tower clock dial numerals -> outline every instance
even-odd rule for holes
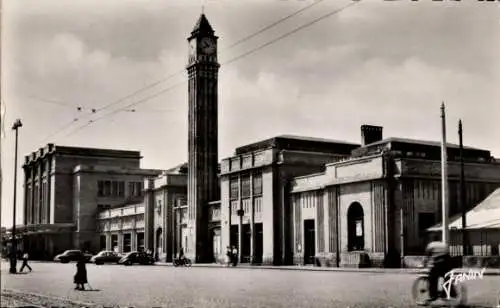
[[[216,46],[215,42],[213,38],[205,37],[207,38],[203,38],[200,42],[200,45],[201,51],[205,54],[209,55],[214,53],[216,48]]]

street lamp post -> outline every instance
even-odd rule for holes
[[[11,257],[10,268],[9,272],[13,274],[17,272],[17,250],[16,227],[16,205],[17,183],[17,168],[18,146],[18,130],[22,125],[21,120],[17,119],[14,123],[12,129],[15,130],[15,152],[14,175],[14,183],[13,206],[13,215],[12,236]]]

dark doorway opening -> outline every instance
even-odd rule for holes
[[[257,223],[254,225],[255,231],[255,241],[254,246],[255,244],[255,250],[254,263],[262,263],[263,249],[263,224],[261,223]]]
[[[312,219],[307,219],[309,220],[304,220],[304,264],[315,264],[315,221]]]
[[[100,238],[100,251],[105,250],[106,250],[106,237],[105,235],[101,235]]]
[[[350,205],[347,215],[348,223],[348,251],[357,251],[364,250],[364,214],[362,206],[359,203],[355,202]]]
[[[239,241],[238,237],[239,233],[238,230],[238,225],[232,225],[230,229],[230,246],[233,246],[238,247],[238,243]]]
[[[251,231],[250,224],[244,224],[243,226],[242,224],[243,234],[242,245],[241,249],[242,257],[242,263],[246,263],[250,262],[251,252]]]

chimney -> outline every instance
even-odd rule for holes
[[[361,142],[362,146],[365,146],[372,143],[379,141],[383,139],[383,127],[379,126],[366,125],[362,125],[361,128]]]

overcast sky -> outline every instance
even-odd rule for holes
[[[500,24],[499,3],[471,1],[361,1],[336,14],[245,57],[225,65],[230,60],[323,15],[352,3],[347,0],[325,0],[298,15],[233,48],[225,48],[240,39],[310,4],[312,0],[208,0],[204,12],[219,37],[219,59],[222,65],[219,74],[219,159],[232,155],[235,147],[280,134],[293,134],[360,142],[360,124],[371,124],[384,126],[384,137],[404,137],[440,141],[439,105],[446,102],[448,141],[457,142],[457,122],[460,117],[464,122],[464,144],[491,150],[496,157],[500,157],[500,102]],[[4,178],[2,193],[2,225],[10,225],[13,189],[14,134],[10,128],[15,118],[23,119],[19,142],[20,164],[26,155],[50,142],[63,145],[139,150],[143,154],[142,167],[165,169],[187,160],[187,88],[185,66],[187,59],[187,38],[201,12],[201,1],[171,0],[57,0],[4,0],[2,22],[2,98],[7,106],[5,137],[2,141],[2,166]],[[166,89],[172,89],[132,107],[136,112],[118,112],[75,132],[79,126]],[[91,110],[100,108],[174,73],[179,74],[115,105],[92,115]],[[19,168],[18,213],[22,211],[22,189],[23,173]]]

